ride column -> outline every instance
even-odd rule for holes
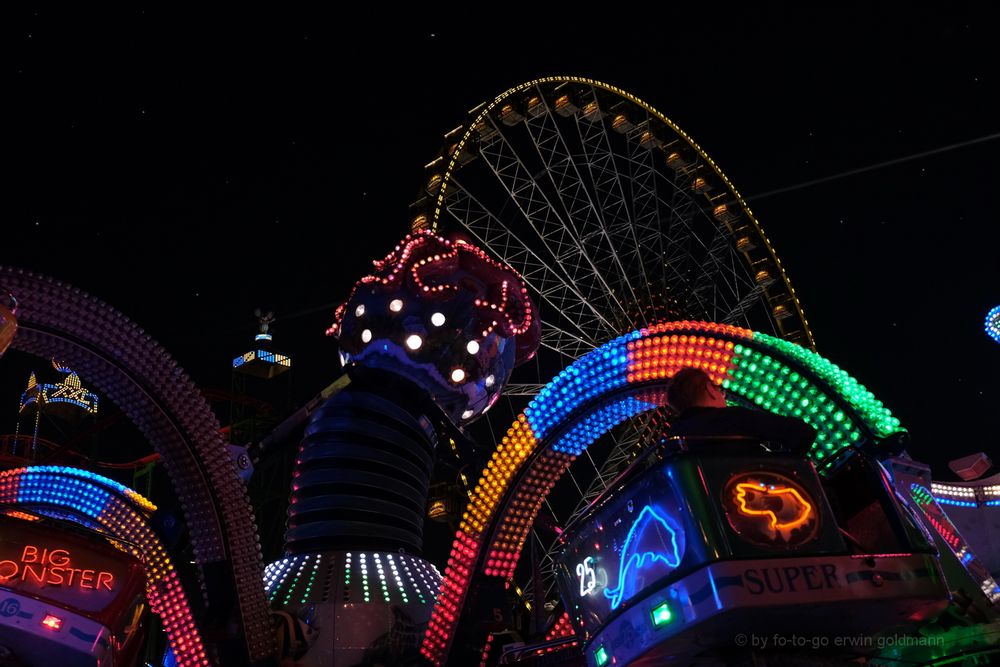
[[[488,410],[498,398],[514,366],[533,357],[539,342],[539,322],[522,277],[462,239],[450,240],[426,231],[408,236],[356,284],[347,301],[338,308],[328,334],[337,337],[350,383],[316,410],[306,428],[294,469],[284,558],[266,567],[265,585],[272,604],[305,623],[313,637],[303,655],[295,655],[301,665],[402,664],[415,659],[438,592],[441,574],[421,556],[424,517],[439,428],[467,425]]]

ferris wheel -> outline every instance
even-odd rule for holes
[[[620,88],[587,78],[559,76],[525,82],[472,109],[463,123],[445,135],[445,145],[437,158],[427,165],[423,189],[413,206],[412,229],[462,233],[520,272],[536,297],[543,322],[541,368],[558,369],[620,334],[664,320],[703,320],[746,327],[814,348],[813,338],[799,301],[777,255],[748,206],[713,160],[678,126],[653,107]],[[603,460],[587,459],[592,469],[569,471],[580,496],[572,512],[557,519],[564,524],[599,494],[633,454],[648,417],[625,426]],[[507,397],[533,396],[552,373],[540,370],[530,382],[508,386]]]

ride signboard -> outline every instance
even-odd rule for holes
[[[48,600],[61,606],[87,612],[101,611],[116,600],[120,592],[134,575],[138,562],[130,556],[96,540],[90,539],[68,532],[54,532],[49,528],[27,521],[1,517],[3,521],[0,537],[0,588],[4,588],[36,598]]]

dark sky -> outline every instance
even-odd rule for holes
[[[609,5],[595,13],[579,5],[566,10],[600,17],[540,21],[528,7],[500,4],[489,15],[437,17],[438,5],[425,5],[426,13],[400,17],[384,6],[364,15],[246,12],[221,15],[154,9],[105,14],[28,11],[7,24],[13,33],[4,67],[6,193],[0,262],[52,274],[103,298],[139,322],[204,386],[229,386],[230,359],[245,350],[254,331],[254,306],[276,310],[276,344],[295,359],[295,391],[303,399],[327,384],[336,364],[331,343],[322,337],[333,309],[374,257],[384,255],[405,231],[408,208],[445,133],[460,123],[468,109],[523,81],[550,74],[576,74],[614,83],[649,102],[687,131],[715,160],[749,202],[787,269],[814,332],[819,352],[854,374],[890,407],[914,435],[913,455],[940,464],[955,456],[985,449],[1000,458],[996,429],[1000,403],[1000,347],[982,332],[986,311],[1000,302],[1000,230],[997,201],[999,139],[759,199],[759,194],[1000,132],[995,12],[984,9],[803,9],[762,3],[731,10],[703,3],[703,9],[659,14]],[[22,378],[3,373],[0,419],[12,425]]]

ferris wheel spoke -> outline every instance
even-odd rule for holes
[[[618,169],[605,124],[599,117],[593,121],[578,113],[575,117],[578,136],[582,145],[591,182],[607,224],[607,234],[612,252],[623,267],[623,276],[634,276],[623,281],[631,287],[631,283],[637,280],[645,289],[645,296],[652,302],[651,282],[646,272],[643,248],[636,239],[630,207],[627,202],[622,176]],[[636,316],[643,311],[637,297],[636,302]],[[597,103],[596,93],[593,98],[593,104]]]
[[[538,394],[545,385],[544,384],[522,383],[508,383],[504,389],[504,395],[514,397],[533,397]]]
[[[704,294],[710,294],[715,298],[719,298],[721,290],[715,280],[720,271],[722,264],[721,256],[725,254],[729,245],[728,238],[717,232],[699,264],[698,272],[694,280],[693,293]],[[715,306],[710,312],[713,319],[719,311]]]
[[[621,285],[625,285],[635,301],[635,295],[628,277],[608,236],[603,218],[584,182],[582,175],[568,143],[548,101],[538,104],[545,109],[536,115],[528,114],[526,125],[552,184],[565,208],[575,242],[572,253],[567,255],[567,259],[583,260],[589,265],[583,270],[591,272],[620,313],[621,325],[630,319],[628,310],[622,303],[617,293]]]
[[[565,277],[560,279],[562,286],[558,291],[575,295],[578,300],[564,299],[559,312],[580,323],[583,329],[597,327],[606,338],[618,333],[617,328],[594,302],[592,287],[586,296],[580,292],[581,285],[595,285],[584,277],[593,280],[593,275],[582,275],[581,266],[568,260],[578,249],[569,229],[514,149],[500,131],[496,128],[501,140],[481,146],[480,154],[484,161],[532,229],[555,260],[555,265],[566,271]],[[549,269],[550,276],[557,277],[556,272]],[[606,300],[597,296],[598,301]],[[560,261],[565,257],[566,263]]]
[[[736,291],[742,295],[726,314],[722,316],[721,322],[732,324],[739,323],[747,328],[762,328],[766,325],[771,333],[777,336],[781,335],[772,318],[758,318],[756,324],[746,315],[755,307],[766,311],[768,307],[766,290],[765,285],[758,282],[744,271],[739,256],[734,251],[729,258],[730,264],[728,278],[736,283]],[[724,271],[722,275],[727,275]]]
[[[694,273],[698,270],[696,255],[709,251],[701,237],[696,222],[703,212],[695,200],[683,191],[675,189],[672,202],[667,206],[672,213],[670,225],[665,236],[665,244],[669,252],[663,261],[664,270],[674,278],[667,281],[672,291],[686,300],[687,310],[707,318],[712,311],[708,304],[708,296],[703,289],[698,291]]]
[[[732,317],[739,317],[748,310],[755,300],[759,301],[763,291],[763,287],[759,285],[748,275],[741,275],[736,253],[731,247],[715,278],[721,292],[724,287],[727,298],[719,321],[732,323]]]
[[[702,239],[703,232],[699,232],[698,219],[704,217],[704,213],[698,204],[692,197],[660,174],[653,174],[655,178],[666,182],[662,187],[672,190],[671,201],[664,200],[659,194],[654,195],[656,205],[659,210],[669,212],[667,230],[661,234],[660,239],[663,246],[663,259],[664,279],[669,285],[668,275],[672,273],[681,279],[685,286],[685,290],[692,289],[690,276],[683,275],[681,267],[691,268],[699,253],[709,251]]]
[[[665,237],[661,227],[663,216],[660,197],[657,192],[657,172],[653,163],[653,150],[655,143],[648,138],[643,142],[643,137],[652,137],[649,127],[650,121],[647,114],[646,119],[627,132],[629,151],[627,156],[629,165],[633,216],[634,223],[632,232],[638,252],[648,256],[652,253],[659,257],[663,257],[667,250],[664,246]],[[659,269],[657,273],[660,280],[665,282],[666,272],[660,262],[653,263],[642,260],[641,265],[645,268],[648,264]],[[673,183],[669,183],[670,189],[677,189]]]
[[[719,321],[728,321],[745,313],[755,301],[761,301],[765,288],[754,280],[747,269],[739,264],[737,252],[732,246],[727,236],[719,232],[702,263],[702,272],[697,282],[696,291],[704,285],[712,289],[717,296],[722,297],[723,301],[712,313]]]
[[[730,324],[736,323],[753,306],[760,302],[764,292],[764,288],[760,285],[756,285],[753,289],[748,292],[726,313],[720,318],[719,322]]]
[[[546,348],[558,352],[567,358],[575,359],[596,347],[595,344],[567,334],[562,330],[556,327],[551,326],[549,331],[543,331],[541,341],[541,345]]]
[[[552,272],[548,263],[544,261],[526,244],[513,234],[506,224],[494,215],[456,179],[452,179],[453,190],[446,201],[446,212],[479,242],[492,249],[507,263],[518,268],[527,284],[539,295],[539,299],[555,313],[563,313],[564,304],[584,302],[583,297]],[[542,345],[573,358],[593,348],[596,340],[601,340],[600,332],[593,329],[584,329],[579,319],[567,318],[550,319],[542,332]],[[575,332],[561,325],[562,321],[574,326]]]
[[[604,281],[603,272],[596,268],[587,253],[583,251],[574,230],[569,223],[570,210],[565,205],[565,200],[559,199],[564,208],[561,215],[555,204],[530,174],[527,167],[507,141],[505,136],[500,134],[503,151],[483,150],[484,158],[515,201],[548,251],[554,257],[556,265],[562,268],[568,281],[577,286],[577,292],[583,286],[590,287],[583,296],[595,313],[606,314],[604,334],[617,333],[620,323],[612,323],[616,313],[624,314],[624,310]],[[503,164],[504,154],[517,157],[515,169]],[[546,165],[549,178],[558,195],[564,194]],[[545,161],[546,155],[540,150],[538,155]],[[534,118],[551,118],[543,113]],[[500,156],[492,163],[489,157]],[[538,206],[541,201],[546,206]]]

